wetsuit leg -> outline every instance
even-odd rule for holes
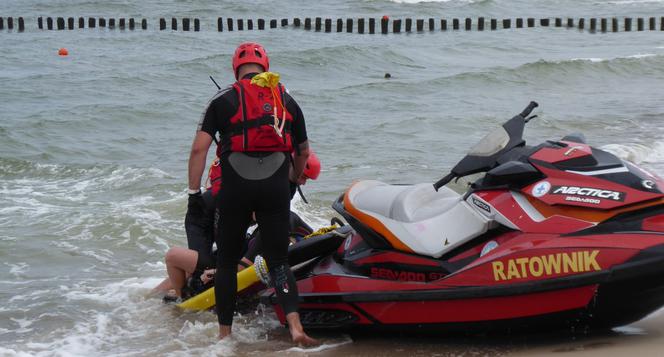
[[[224,183],[219,192],[218,204],[220,219],[216,236],[216,241],[218,249],[217,256],[217,270],[215,276],[215,298],[219,324],[231,326],[236,302],[237,278],[237,266],[241,256],[243,244],[247,228],[251,219],[251,208],[247,188],[242,180],[222,158],[222,166],[227,168],[222,173]]]
[[[278,301],[285,314],[298,311],[298,292],[295,280],[288,264],[288,251],[290,226],[289,222],[290,214],[290,194],[288,178],[288,161],[269,179],[261,183],[265,187],[260,187],[263,198],[257,203],[256,216],[261,235],[261,246],[263,256],[266,260],[272,281],[274,285]]]

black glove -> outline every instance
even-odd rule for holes
[[[195,224],[198,223],[203,223],[205,218],[205,204],[204,200],[200,191],[194,194],[189,194],[187,211],[186,215],[185,220]]]

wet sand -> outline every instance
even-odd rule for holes
[[[573,356],[594,356],[607,357],[620,356],[647,357],[664,356],[664,311],[660,310],[647,318],[634,324],[605,331],[596,331],[584,334],[561,333],[542,335],[476,336],[461,337],[457,336],[423,337],[406,336],[390,333],[378,333],[374,336],[353,336],[351,342],[321,351],[314,349],[292,349],[284,350],[279,354],[294,355],[329,356],[499,356],[558,356],[562,357]],[[325,342],[343,341],[339,336],[317,335]]]

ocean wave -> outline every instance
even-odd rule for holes
[[[647,145],[635,143],[631,144],[610,144],[600,147],[604,150],[608,151],[621,158],[638,164],[643,163],[655,163],[664,164],[664,142],[657,142],[652,145]]]

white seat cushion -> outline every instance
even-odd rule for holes
[[[487,231],[489,220],[476,212],[454,191],[444,186],[437,193],[429,183],[408,186],[390,185],[379,181],[368,180],[357,182],[347,190],[344,202],[346,209],[358,219],[384,236],[395,248],[433,257],[439,257],[447,251]]]

